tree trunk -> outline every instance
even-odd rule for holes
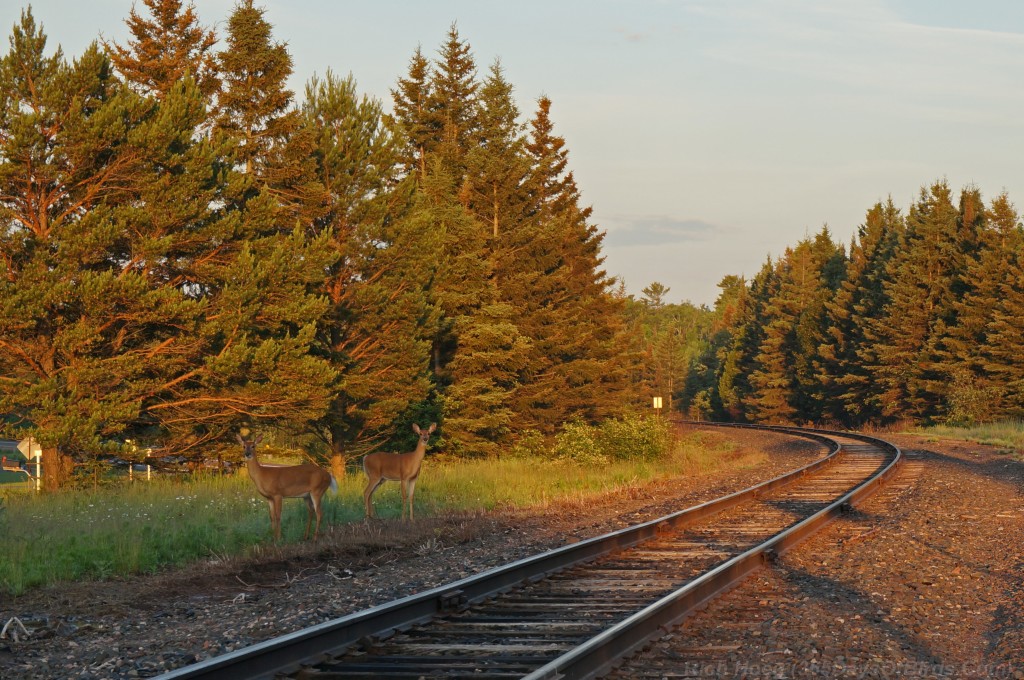
[[[346,460],[344,455],[339,452],[335,452],[332,456],[330,462],[332,474],[336,480],[344,479],[346,475]]]
[[[57,447],[42,450],[42,466],[43,488],[47,491],[57,491],[66,486],[71,478],[74,466],[74,462],[71,457],[63,454]]]

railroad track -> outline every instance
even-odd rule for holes
[[[598,677],[672,625],[862,500],[894,472],[902,457],[898,448],[884,441],[858,434],[763,426],[741,426],[786,433],[819,441],[830,448],[827,457],[757,486],[649,522],[564,547],[437,588],[176,670],[162,676],[165,680],[288,677],[309,680],[367,678],[526,678],[530,680]]]

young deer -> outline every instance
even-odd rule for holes
[[[235,437],[242,446],[249,474],[255,485],[258,492],[268,501],[271,523],[276,541],[280,541],[280,526],[283,498],[301,497],[306,501],[308,514],[307,525],[304,535],[304,540],[308,537],[314,514],[316,518],[316,527],[312,538],[317,539],[322,516],[322,498],[328,488],[337,494],[337,485],[333,476],[317,465],[310,463],[293,466],[267,466],[259,463],[256,453],[256,447],[263,438],[258,435],[253,441],[246,441],[240,436]]]
[[[363,468],[369,480],[364,492],[364,498],[367,518],[375,515],[372,503],[372,495],[384,480],[399,481],[401,485],[402,505],[402,516],[404,520],[406,509],[408,503],[409,519],[413,519],[413,499],[415,486],[430,435],[436,430],[436,424],[432,423],[427,430],[422,430],[416,423],[411,427],[420,438],[414,451],[400,454],[385,452],[379,452],[366,455],[363,460]]]

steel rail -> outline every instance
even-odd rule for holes
[[[878,447],[892,456],[892,460],[877,473],[826,507],[766,541],[723,563],[670,594],[526,676],[522,680],[585,680],[598,677],[613,669],[617,662],[640,649],[660,632],[674,626],[715,597],[731,589],[752,572],[770,562],[864,500],[896,472],[903,459],[901,450],[889,442],[864,435],[823,430],[807,430],[812,432],[858,440]]]
[[[381,639],[464,606],[480,602],[527,582],[533,581],[615,551],[635,546],[669,528],[679,529],[786,485],[835,462],[842,454],[842,447],[828,435],[856,438],[873,443],[881,441],[845,433],[746,424],[746,428],[775,431],[819,441],[829,446],[829,455],[793,471],[735,493],[657,519],[533,556],[442,586],[183,667],[160,676],[165,680],[270,678],[278,674],[297,671],[304,662],[340,653],[363,640]],[[833,506],[845,507],[859,499],[853,495],[870,483],[870,479],[825,509],[766,542],[717,567],[692,582],[527,676],[531,678],[591,677],[610,668],[613,661],[640,645],[666,621],[678,620],[718,592],[729,587],[762,562],[767,551],[781,552],[810,533],[811,520],[828,514]],[[895,459],[883,472],[890,470],[899,458],[899,450],[886,443],[895,453]],[[678,598],[693,603],[687,608],[673,602]]]

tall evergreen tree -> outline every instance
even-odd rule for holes
[[[313,156],[315,148],[314,131],[302,126],[302,113],[293,106],[293,94],[287,87],[287,78],[292,74],[292,60],[285,44],[273,42],[272,27],[264,16],[264,10],[254,7],[253,0],[243,0],[234,10],[228,21],[227,48],[218,55],[222,86],[218,99],[216,127],[236,142],[235,161],[244,173],[254,178],[248,196],[265,189],[280,206],[282,227],[289,230],[297,223],[307,225],[323,214],[328,199],[324,188],[317,180]]]
[[[267,422],[298,429],[325,411],[336,372],[323,358],[310,355],[318,321],[326,311],[327,301],[321,297],[324,273],[336,257],[327,234],[311,236],[313,216],[322,213],[323,188],[316,179],[311,148],[312,132],[301,127],[300,113],[290,108],[290,93],[284,87],[291,60],[283,46],[272,44],[262,12],[247,2],[237,6],[229,23],[229,50],[219,56],[229,86],[222,91],[211,140],[219,155],[216,195],[207,205],[221,216],[214,232],[204,231],[200,236],[212,249],[190,260],[187,291],[207,305],[197,333],[203,344],[198,364],[182,374],[148,409],[181,449],[224,437],[228,430],[246,422]]]
[[[1019,351],[1022,325],[1018,320],[1024,308],[1021,304],[1024,281],[1021,262],[1024,251],[1024,232],[1019,214],[1004,192],[994,200],[986,214],[985,228],[981,234],[982,248],[969,260],[965,278],[970,290],[956,304],[959,324],[951,335],[950,346],[963,363],[960,373],[950,372],[954,388],[950,395],[954,400],[950,409],[951,421],[962,423],[1011,416],[1019,417],[1024,411],[1024,402],[1020,388],[1024,383],[1024,373],[1019,368]]]
[[[706,331],[707,341],[701,345],[691,359],[682,396],[684,409],[688,409],[690,417],[700,420],[706,417],[721,419],[727,418],[717,387],[718,376],[722,373],[722,362],[733,342],[735,335],[741,328],[749,303],[749,291],[745,277],[727,274],[718,284],[720,291],[710,315],[705,321],[708,325]]]
[[[1024,369],[1020,360],[1020,340],[1024,335],[1024,261],[1018,248],[1017,255],[1008,262],[1005,277],[999,288],[1000,299],[987,326],[984,353],[986,374],[992,377],[1000,389],[1000,404],[1002,414],[1019,418],[1024,416]]]
[[[112,62],[119,72],[142,93],[163,99],[173,86],[190,76],[209,103],[219,88],[216,59],[213,50],[217,40],[214,31],[201,27],[193,3],[183,6],[182,0],[142,0],[152,18],[146,18],[132,8],[126,23],[132,36],[125,47],[104,41]]]
[[[465,158],[478,124],[477,115],[478,110],[477,93],[479,86],[476,71],[476,64],[469,43],[461,38],[456,25],[452,24],[431,73],[428,104],[429,120],[436,136],[427,143],[426,153],[436,153],[453,178],[462,180]]]
[[[826,303],[827,320],[826,341],[819,346],[820,365],[818,371],[824,402],[824,416],[848,425],[855,425],[878,420],[881,415],[872,397],[875,387],[866,365],[873,363],[873,342],[868,335],[869,320],[880,317],[887,300],[884,293],[888,261],[893,257],[903,227],[901,214],[890,199],[884,204],[878,203],[869,210],[851,246],[849,259],[843,279],[835,294]]]
[[[505,78],[499,62],[494,63],[479,92],[477,126],[473,131],[466,157],[467,170],[462,193],[471,212],[490,233],[490,248],[495,264],[495,273],[500,280],[504,271],[518,268],[515,262],[508,262],[517,255],[512,242],[517,235],[504,233],[521,230],[527,206],[523,185],[529,171],[524,152],[523,126],[518,121],[519,113],[512,96],[513,87]]]
[[[169,96],[166,108],[153,106],[114,80],[109,62],[95,44],[70,66],[60,52],[45,54],[46,37],[27,11],[11,35],[11,49],[0,64],[0,127],[11,132],[0,137],[0,253],[0,411],[13,417],[17,436],[34,435],[44,446],[46,487],[54,489],[66,482],[74,463],[108,451],[145,419],[151,400],[190,367],[188,359],[197,347],[193,335],[204,304],[186,295],[178,261],[186,241],[159,234],[142,218],[142,207],[155,187],[153,163],[163,170],[177,170],[166,150],[174,146],[179,164],[194,160],[178,143],[182,132],[179,118],[195,114],[186,99],[196,91],[181,87]]]
[[[525,342],[511,321],[514,310],[500,301],[492,278],[490,261],[484,258],[486,235],[478,223],[455,198],[454,185],[441,158],[436,158],[424,181],[406,227],[424,235],[424,245],[433,249],[423,251],[432,265],[429,297],[436,314],[430,323],[434,330],[434,376],[440,390],[444,424],[441,435],[454,449],[472,453],[494,453],[498,444],[507,441],[516,418],[509,403],[516,386],[515,374],[522,368]]]
[[[330,409],[315,425],[315,430],[337,457],[335,469],[344,471],[343,457],[380,443],[393,433],[393,424],[401,413],[428,396],[429,341],[420,325],[427,314],[425,295],[433,255],[422,247],[422,234],[397,227],[397,211],[404,204],[394,196],[407,193],[406,187],[396,187],[401,142],[385,127],[381,105],[375,100],[357,97],[353,78],[341,79],[329,72],[323,79],[315,78],[307,85],[304,109],[308,125],[318,132],[316,158],[321,183],[330,191],[329,211],[316,222],[318,231],[329,234],[338,259],[328,271],[325,291],[331,306],[319,325],[318,349],[341,372]]]
[[[431,93],[431,67],[429,61],[418,46],[410,60],[407,77],[398,80],[397,87],[391,90],[394,114],[391,120],[398,122],[404,133],[406,147],[402,156],[402,162],[407,174],[418,173],[421,178],[425,175],[427,167],[427,151],[434,148],[432,141],[439,137],[439,122],[430,109]]]
[[[883,415],[890,418],[932,419],[940,415],[946,385],[940,356],[936,351],[937,343],[942,342],[944,330],[955,323],[954,299],[961,286],[958,272],[963,270],[964,257],[958,226],[958,211],[952,202],[950,189],[945,182],[938,182],[929,189],[922,189],[919,199],[909,211],[897,255],[890,260],[885,291],[888,301],[883,316],[869,321],[869,331],[874,339],[875,364],[868,367],[881,390],[876,400]]]
[[[532,358],[520,380],[518,412],[532,415],[536,428],[547,430],[574,417],[596,421],[618,413],[634,399],[628,385],[628,375],[638,357],[625,350],[628,346],[622,300],[611,294],[612,281],[601,267],[603,234],[590,221],[592,210],[583,204],[573,173],[568,170],[568,154],[563,137],[555,135],[550,115],[551,100],[543,96],[529,125],[530,132],[525,148],[531,171],[523,183],[530,200],[523,221],[504,243],[505,261],[502,288],[516,309],[520,331],[532,340]]]
[[[751,282],[747,302],[742,308],[731,343],[721,357],[717,388],[718,396],[725,415],[730,421],[745,422],[754,419],[755,415],[748,401],[754,390],[750,378],[756,367],[755,361],[766,338],[765,323],[767,316],[765,310],[770,301],[779,289],[780,281],[776,266],[769,258]]]

